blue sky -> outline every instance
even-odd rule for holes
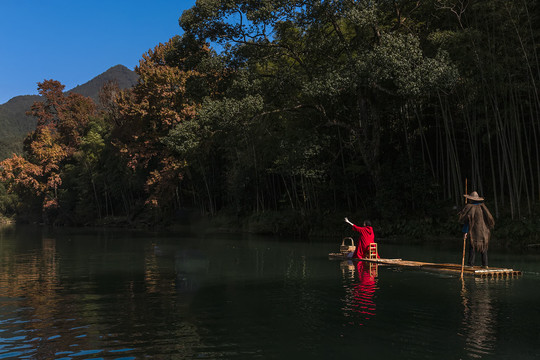
[[[183,33],[177,22],[184,9],[192,7],[196,0],[154,0],[150,1],[130,0],[94,0],[90,1],[70,0],[0,0],[0,105],[19,95],[37,94],[37,83],[47,79],[57,80],[66,86],[67,90],[84,83],[115,65],[120,64],[132,69],[136,66],[144,53],[174,36]]]

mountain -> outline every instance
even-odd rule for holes
[[[36,119],[26,115],[33,103],[40,100],[42,96],[36,95],[23,95],[14,97],[7,102],[0,105],[0,160],[10,157],[14,153],[20,154],[22,151],[22,143],[26,135],[35,129]],[[137,83],[138,75],[133,71],[122,65],[116,65],[82,85],[80,85],[68,91],[90,97],[98,103],[99,91],[105,83],[112,80],[117,82],[121,89],[131,88]]]
[[[120,89],[131,88],[138,82],[138,75],[133,71],[122,65],[116,65],[84,84],[78,86],[68,91],[70,92],[77,93],[92,98],[96,103],[99,101],[98,94],[103,85],[109,81],[116,81]]]

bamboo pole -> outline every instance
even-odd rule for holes
[[[464,233],[463,242],[462,260],[461,269],[461,279],[463,279],[464,266],[465,252],[466,243],[467,233]],[[467,177],[465,180],[465,194],[467,194]],[[465,198],[465,204],[467,204],[467,198]]]
[[[467,233],[464,233],[463,242],[462,262],[461,267],[461,279],[463,279],[464,266],[465,252],[466,243]]]

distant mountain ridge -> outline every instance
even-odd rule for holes
[[[7,102],[0,105],[0,160],[10,157],[14,153],[20,154],[22,150],[22,142],[27,134],[35,129],[36,123],[36,119],[26,115],[34,102],[42,100],[40,95],[22,95],[12,98]],[[133,71],[122,65],[116,65],[82,85],[79,85],[68,91],[80,94],[89,97],[98,103],[99,93],[102,86],[109,81],[116,81],[118,85],[121,89],[131,88],[138,82],[138,75]]]
[[[91,98],[98,103],[98,98],[99,92],[103,85],[109,81],[116,81],[120,89],[131,88],[138,82],[138,75],[133,71],[122,65],[116,65],[108,70],[82,85],[77,86],[69,91],[70,92],[77,93]]]

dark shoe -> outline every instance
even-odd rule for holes
[[[482,266],[483,269],[487,269],[490,267],[486,266]]]

